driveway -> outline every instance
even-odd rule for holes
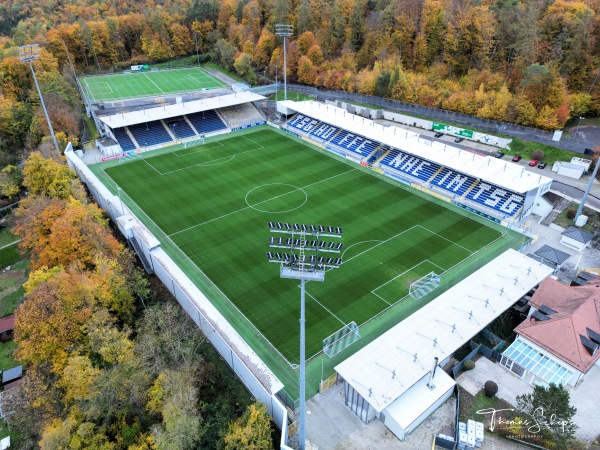
[[[579,427],[576,433],[577,437],[590,442],[600,435],[600,399],[600,366],[594,365],[586,375],[584,379],[575,389],[569,388],[571,399],[571,404],[577,408],[577,412],[574,417],[574,421]]]

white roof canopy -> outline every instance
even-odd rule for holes
[[[112,129],[132,125],[184,115],[209,110],[217,109],[260,100],[265,99],[263,96],[249,92],[239,92],[237,93],[217,96],[204,99],[167,105],[136,111],[126,112],[105,116],[98,116],[98,118]]]
[[[507,251],[417,311],[371,343],[334,368],[376,411],[380,412],[397,399],[428,373],[432,368],[435,356],[441,361],[448,357],[511,306],[544,278],[552,273],[552,269],[514,250]],[[407,299],[403,301],[418,301]]]
[[[440,141],[432,141],[421,138],[420,134],[394,127],[390,127],[379,124],[370,119],[351,114],[342,108],[313,101],[296,102],[288,100],[281,102],[287,108],[337,127],[346,129],[370,139],[437,163],[491,183],[514,192],[525,193],[540,186],[551,183],[552,179],[528,171],[514,163],[487,156],[483,156],[457,148]]]

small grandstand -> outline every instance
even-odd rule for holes
[[[354,160],[381,173],[469,210],[488,216],[496,221],[517,222],[531,214],[535,204],[550,187],[552,179],[526,171],[517,165],[487,156],[483,156],[453,147],[444,143],[427,139],[416,133],[380,125],[369,119],[353,115],[340,108],[311,101],[299,102],[280,102],[279,110],[292,116],[285,126],[287,130],[348,159]]]
[[[139,74],[127,73],[79,78],[78,82],[88,113],[94,120],[101,136],[96,142],[96,148],[101,151],[105,158],[116,158],[176,144],[189,142],[247,127],[265,123],[265,118],[253,103],[266,99],[261,96],[247,91],[237,92],[201,67],[175,70],[156,70]]]
[[[104,134],[114,140],[119,145],[101,149],[107,157],[118,155],[128,151],[141,151],[157,149],[167,145],[195,140],[258,124],[264,123],[265,119],[251,103],[265,98],[250,92],[243,92],[209,98],[139,110],[98,116]]]

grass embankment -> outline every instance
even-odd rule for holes
[[[583,207],[583,214],[588,216],[588,220],[585,226],[579,228],[589,233],[594,234],[595,230],[600,228],[600,213],[587,207]],[[573,219],[568,219],[569,210],[576,211],[579,206],[578,202],[573,202],[566,208],[560,213],[553,223],[564,228],[574,225]]]
[[[514,138],[510,144],[510,150],[504,151],[509,155],[521,155],[525,159],[532,159],[534,151],[541,150],[544,154],[543,161],[549,164],[552,164],[557,161],[570,161],[574,156],[582,157],[582,155],[555,147],[528,141],[516,138]]]

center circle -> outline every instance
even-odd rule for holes
[[[307,202],[308,196],[303,188],[291,184],[281,183],[268,183],[253,188],[246,194],[245,199],[248,206],[256,211],[268,213],[283,213],[292,211],[300,208]]]

